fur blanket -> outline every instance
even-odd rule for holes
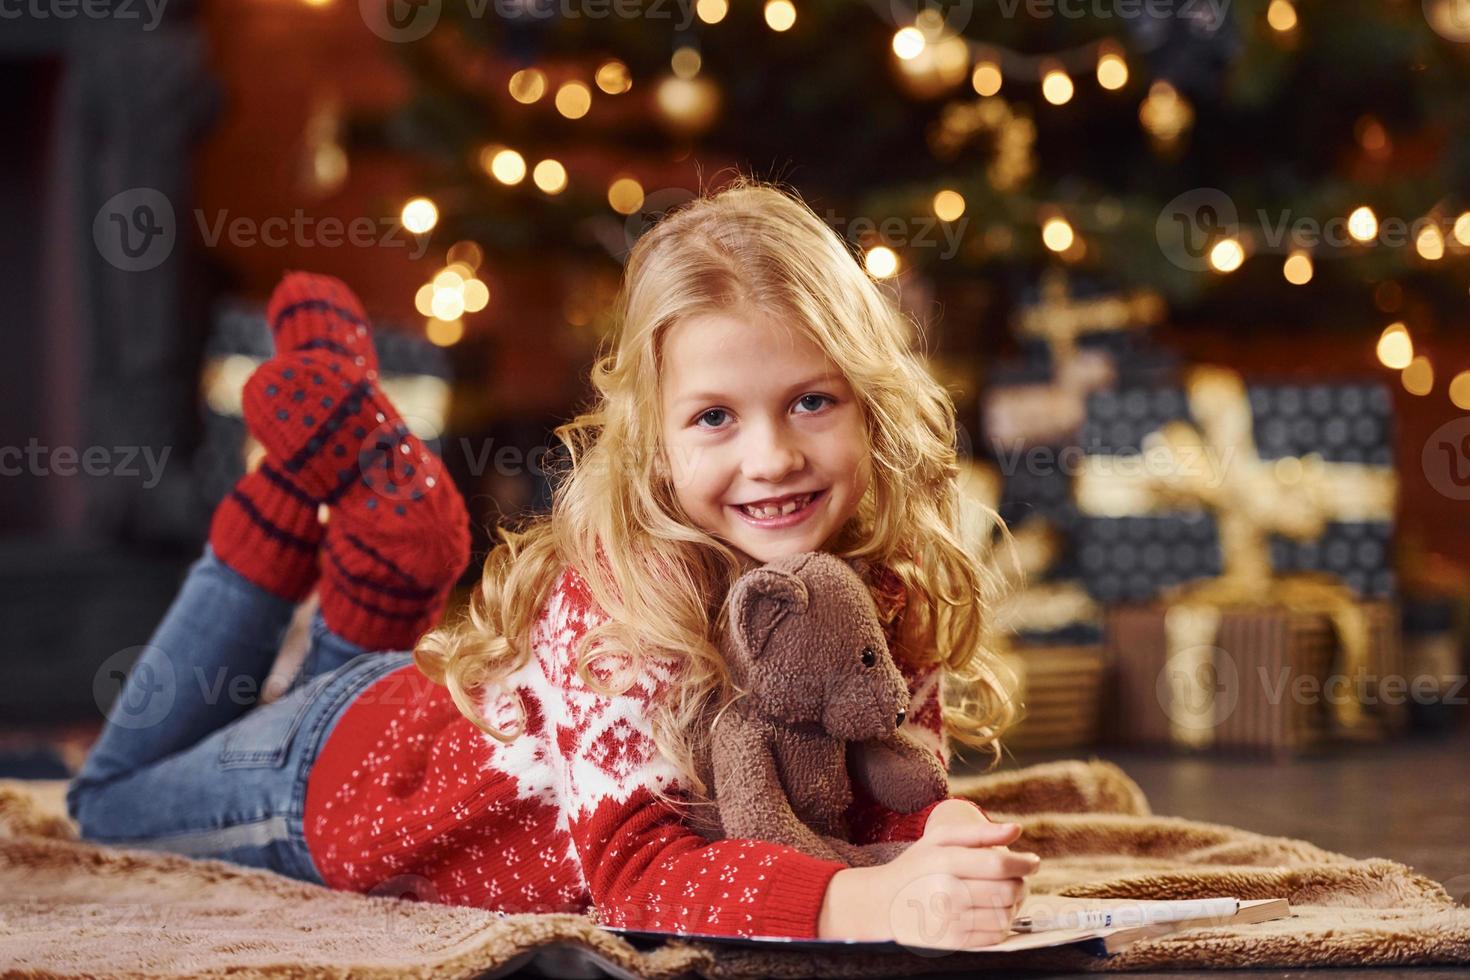
[[[1243,926],[1196,929],[1134,944],[1109,959],[1065,949],[1014,953],[958,953],[932,958],[901,952],[860,956],[675,943],[644,953],[578,915],[515,915],[332,891],[264,871],[146,851],[109,849],[78,841],[63,808],[63,782],[0,781],[0,971],[34,977],[406,977],[500,976],[527,965],[544,945],[561,941],[582,945],[601,957],[612,975],[643,978],[881,976],[998,968],[1103,971],[1470,963],[1470,909],[1458,906],[1444,888],[1401,864],[1382,859],[1358,860],[1291,839],[1263,836],[1232,827],[1153,815],[1139,787],[1114,765],[1097,759],[1058,762],[954,780],[953,788],[1025,830],[1013,847],[1035,851],[1045,859],[1030,888],[1037,895],[1182,898],[1229,893],[1244,899],[1286,897],[1296,913],[1291,918]]]

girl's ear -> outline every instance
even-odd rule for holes
[[[805,583],[792,573],[770,568],[760,568],[746,574],[737,582],[732,597],[732,626],[743,645],[747,657],[752,661],[758,660],[764,653],[769,640],[776,627],[787,615],[803,613],[808,608],[809,596]]]

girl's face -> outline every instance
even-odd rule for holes
[[[822,350],[798,331],[768,318],[712,314],[681,321],[670,328],[663,341],[661,387],[662,437],[677,499],[696,524],[760,563],[806,551],[823,550],[855,511],[871,479],[871,456],[861,409],[847,381]]]

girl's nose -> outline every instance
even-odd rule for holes
[[[805,463],[803,455],[786,434],[778,430],[769,430],[753,439],[745,455],[742,468],[744,476],[753,480],[776,482],[803,468]]]

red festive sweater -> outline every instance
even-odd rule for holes
[[[560,576],[532,632],[533,657],[507,682],[526,706],[526,732],[507,745],[492,739],[462,715],[445,689],[429,681],[411,664],[378,680],[356,698],[330,733],[309,775],[304,818],[304,837],[327,886],[515,913],[559,911],[585,913],[607,926],[748,936],[814,937],[828,881],[844,864],[812,858],[788,846],[738,839],[710,843],[649,792],[656,785],[675,795],[679,774],[657,751],[646,718],[651,701],[674,677],[674,662],[651,657],[637,682],[620,696],[607,697],[587,687],[575,673],[575,641],[604,617],[579,574],[569,568]],[[902,666],[913,693],[904,728],[949,763],[940,723],[939,670]],[[854,841],[917,840],[931,808],[904,816],[879,806],[860,791],[849,816]],[[494,727],[513,730],[518,714],[508,695],[481,704]],[[873,594],[888,615],[890,644],[902,595],[880,576]]]

